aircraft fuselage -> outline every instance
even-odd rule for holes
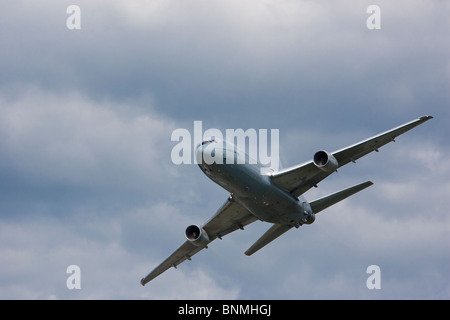
[[[309,204],[302,195],[298,198],[286,191],[273,184],[269,174],[263,172],[269,170],[258,163],[249,163],[248,155],[241,151],[236,149],[232,144],[220,141],[218,142],[213,140],[204,142],[196,149],[196,158],[200,168],[208,177],[232,194],[233,199],[249,211],[259,219],[266,222],[281,224],[288,224],[297,227],[303,224],[309,224],[313,222],[315,218],[313,213]],[[213,151],[215,161],[205,161],[206,157],[212,153]]]

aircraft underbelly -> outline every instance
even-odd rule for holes
[[[230,192],[237,201],[259,219],[266,222],[275,223],[285,223],[289,224],[300,220],[303,214],[302,204],[298,199],[272,184],[269,177],[260,174],[257,168],[247,165],[235,165],[219,166],[211,165],[209,171],[205,172],[210,178]]]
[[[240,204],[246,208],[262,221],[273,223],[291,223],[300,219],[303,211],[300,203],[295,198],[281,190],[277,190],[275,186],[271,185],[267,185],[262,189],[260,184],[258,189],[253,192],[250,188],[244,193],[238,194],[236,200],[240,202]]]

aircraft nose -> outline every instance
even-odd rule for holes
[[[225,158],[223,163],[221,157],[225,157],[225,150],[222,146],[222,141],[213,138],[210,140],[206,140],[197,146],[195,150],[195,155],[196,163],[201,165],[206,166],[210,165],[214,163],[218,163],[220,164],[225,163]]]
[[[195,156],[196,162],[197,164],[201,164],[203,163],[202,158],[203,160],[203,149],[204,143],[201,143],[197,145],[195,151]]]

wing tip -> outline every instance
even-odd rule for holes
[[[146,282],[145,283],[145,278],[143,278],[140,280],[140,284],[143,286],[145,286]]]
[[[426,115],[421,117],[418,119],[425,121],[435,118],[434,117],[430,115]]]
[[[251,256],[252,255],[257,251],[259,250],[255,250],[251,248],[248,248],[250,249],[246,249],[248,250],[243,253],[247,256]]]

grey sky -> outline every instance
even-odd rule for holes
[[[450,295],[449,214],[450,173],[448,136],[450,71],[450,4],[444,1],[339,1],[185,1],[128,1],[77,1],[81,11],[81,30],[68,30],[66,25],[68,1],[0,1],[0,74],[0,298],[48,299],[110,298],[245,299],[345,299],[349,298],[386,299],[448,299]],[[194,165],[174,165],[170,160],[172,130],[179,128],[193,129],[193,120],[202,120],[204,128],[280,129],[281,164],[288,166],[310,160],[317,149],[333,151],[426,114],[436,117],[362,160],[343,168],[306,194],[308,201],[369,179],[376,183],[372,187],[318,215],[315,223],[290,232],[253,256],[242,254],[269,226],[260,221],[215,243],[175,270],[171,269],[143,288],[138,281],[184,241],[184,230],[189,224],[206,222],[226,199],[227,192],[214,184]],[[81,290],[66,289],[67,267],[73,264],[81,266]],[[382,290],[367,290],[367,267],[373,264],[380,265]],[[381,7],[381,30],[368,30],[366,8],[373,3]]]

